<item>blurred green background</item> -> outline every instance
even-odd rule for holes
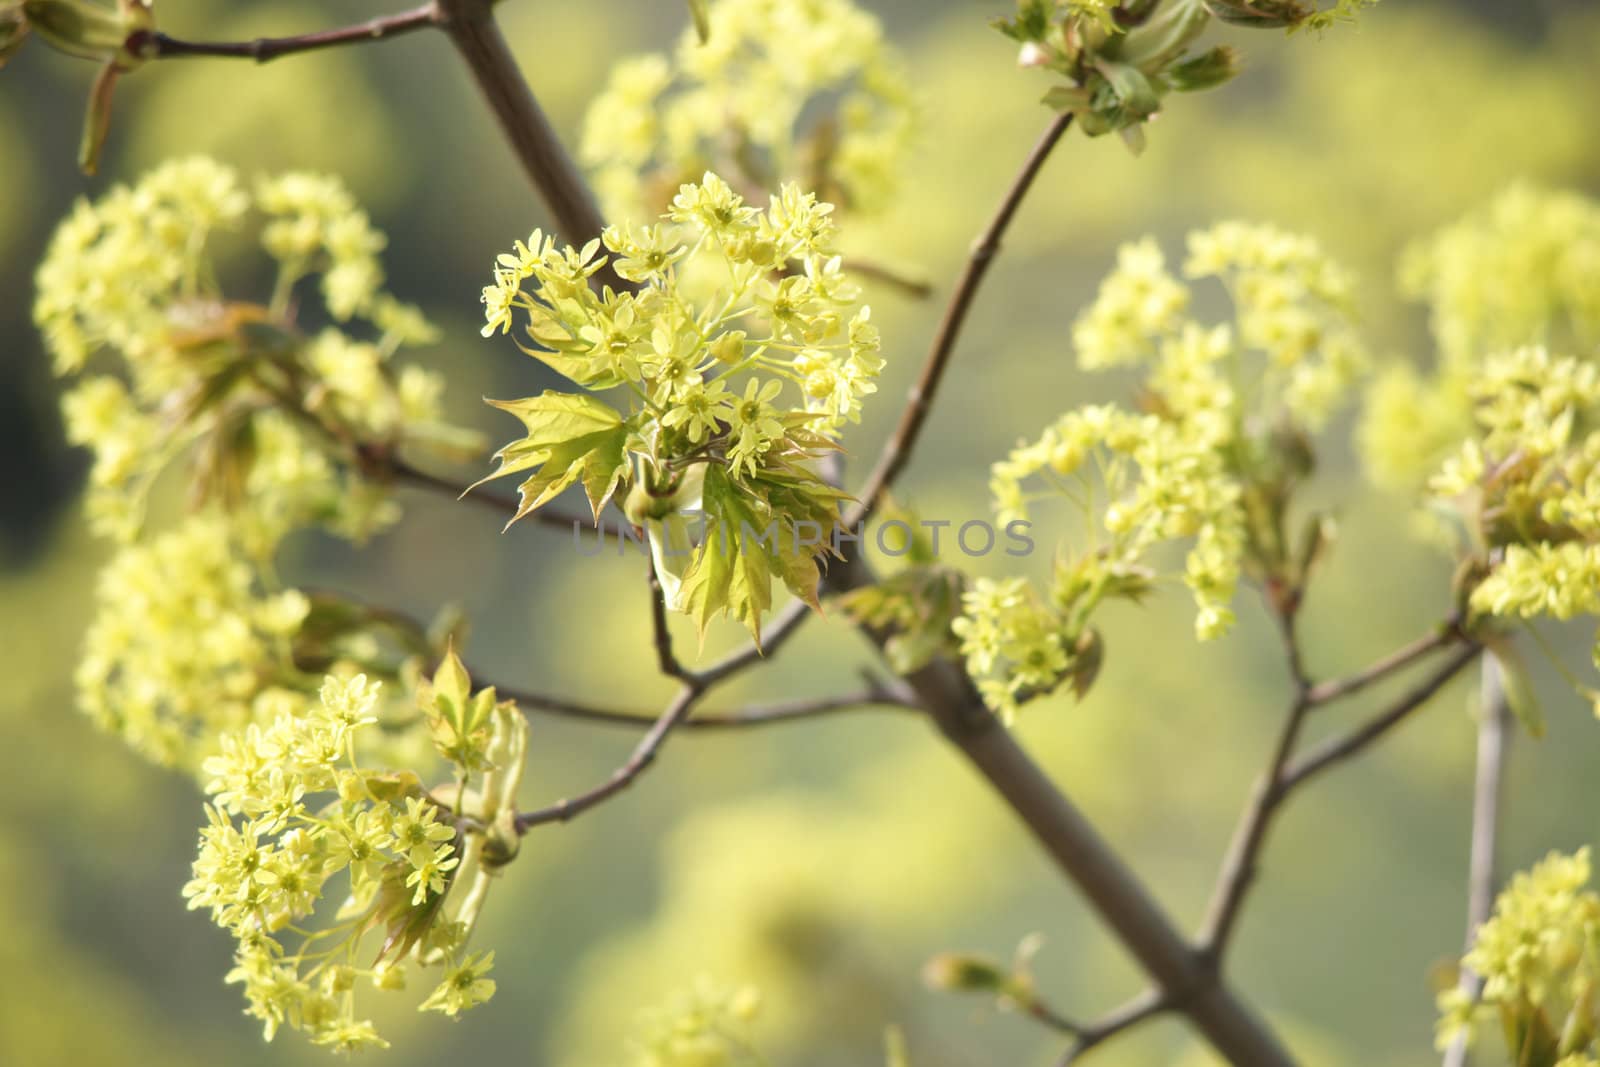
[[[141,762],[75,712],[71,677],[103,548],[86,537],[75,513],[85,460],[63,445],[49,366],[29,323],[32,268],[69,204],[174,153],[208,152],[249,172],[314,167],[343,175],[389,234],[392,289],[444,325],[447,340],[421,357],[447,374],[452,412],[498,438],[507,430],[476,398],[526,395],[552,383],[505,339],[478,339],[478,293],[496,253],[546,220],[444,41],[429,34],[254,67],[224,60],[158,64],[124,82],[101,179],[83,179],[71,165],[91,68],[31,46],[0,77],[0,801],[0,1063],[22,1067],[88,1064],[320,1064],[327,1057],[288,1034],[269,1047],[223,982],[229,940],[180,901],[201,813],[191,783]],[[639,1013],[705,976],[765,990],[756,1036],[775,1064],[875,1065],[885,1021],[904,1026],[916,1067],[1050,1063],[1060,1045],[1025,1021],[921,989],[915,971],[932,952],[954,948],[1005,954],[1030,931],[1047,935],[1038,966],[1046,996],[1070,1015],[1089,1016],[1138,990],[1138,976],[1006,813],[922,724],[884,712],[755,732],[680,738],[638,791],[572,824],[538,831],[488,905],[482,944],[498,948],[499,995],[460,1023],[380,1016],[396,1066],[440,1061],[587,1067],[619,1064]],[[905,494],[926,516],[984,517],[987,463],[1072,404],[1118,396],[1120,382],[1075,373],[1066,331],[1120,242],[1150,231],[1174,253],[1185,229],[1228,216],[1252,216],[1313,233],[1363,275],[1373,347],[1394,358],[1428,359],[1424,317],[1392,296],[1395,252],[1520,177],[1599,192],[1600,16],[1589,3],[1387,1],[1355,27],[1316,37],[1242,36],[1250,69],[1220,92],[1173,101],[1136,160],[1115,140],[1070,139],[1047,168],[974,315]],[[1280,1024],[1310,1065],[1431,1062],[1431,966],[1459,949],[1474,730],[1461,685],[1369,759],[1321,781],[1281,820],[1235,953],[1236,983]],[[1187,597],[1168,596],[1111,618],[1107,672],[1085,705],[1061,697],[1030,706],[1018,729],[1025,742],[1123,851],[1184,926],[1197,923],[1223,847],[1287,696],[1283,668],[1264,620],[1242,593],[1240,629],[1219,645],[1194,646]],[[476,619],[473,660],[505,682],[641,707],[658,700],[638,558],[576,561],[559,539],[526,525],[503,535],[483,510],[416,497],[404,523],[362,553],[312,538],[297,542],[285,575],[308,584],[360,591],[421,613],[457,599]],[[925,111],[925,131],[898,208],[843,241],[926,273],[941,291],[1047,114],[1035,102],[1043,87],[983,23],[1003,2],[873,2],[909,59]],[[1312,669],[1341,673],[1411,637],[1445,612],[1447,566],[1407,538],[1406,506],[1360,485],[1342,424],[1327,436],[1315,498],[1338,507],[1343,536],[1304,619]],[[508,34],[560,129],[570,134],[615,57],[669,43],[685,19],[682,4],[639,0],[514,0],[501,8]],[[1515,748],[1505,856],[1514,865],[1598,839],[1592,785],[1600,726],[1549,677],[1551,737]],[[376,14],[369,4],[161,2],[161,26],[182,37],[223,39],[302,31]],[[822,622],[726,698],[837,691],[870,655],[842,623]],[[609,771],[630,742],[616,733],[536,719],[526,800],[550,800]],[[885,387],[850,447],[873,454],[933,329],[937,306],[872,292],[889,362]],[[1097,1055],[1106,1064],[1201,1062],[1179,1025],[1163,1021]],[[1333,730],[1373,707],[1377,694],[1326,714]],[[601,630],[637,655],[596,657],[590,641]]]

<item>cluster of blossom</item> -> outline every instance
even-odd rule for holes
[[[1049,487],[1034,495],[1066,495],[1091,511],[1090,543],[1058,566],[1051,585],[1049,610],[1036,604],[1029,615],[1044,611],[1052,622],[1052,636],[1063,648],[1097,652],[1097,646],[1087,637],[1092,613],[1106,598],[1138,598],[1148,589],[1153,575],[1149,556],[1163,543],[1192,538],[1184,574],[1199,609],[1195,628],[1202,640],[1221,635],[1234,619],[1229,605],[1238,577],[1244,539],[1239,487],[1226,470],[1215,443],[1202,435],[1186,435],[1180,423],[1100,405],[1071,412],[994,466],[990,485],[997,511],[1006,520],[1025,516],[1031,499],[1024,484],[1038,476]],[[1061,674],[1046,682],[1034,677],[1050,665],[1071,666],[1041,646],[1036,648],[1029,680],[1016,685],[1017,656],[1003,656],[1012,665],[989,683],[996,692],[1049,689]],[[957,625],[970,668],[980,677],[994,669],[977,637],[986,629],[969,623]],[[1001,606],[969,592],[965,606],[968,620]],[[1046,625],[1036,617],[1022,632]],[[992,705],[1008,714],[1012,708],[1004,702]]]
[[[1600,205],[1571,194],[1549,194],[1518,186],[1501,195],[1488,208],[1408,251],[1401,276],[1405,288],[1427,300],[1439,355],[1435,373],[1428,379],[1409,369],[1388,374],[1374,389],[1362,429],[1363,452],[1376,480],[1394,486],[1424,484],[1429,534],[1465,553],[1472,562],[1469,606],[1476,615],[1514,618],[1600,616],[1600,367],[1594,359],[1600,336]]]
[[[1426,376],[1407,362],[1387,368],[1370,390],[1358,439],[1366,469],[1379,484],[1399,491],[1420,488],[1461,441],[1473,433],[1474,385],[1488,360],[1525,346],[1541,345],[1556,353],[1592,354],[1600,341],[1600,205],[1582,195],[1519,185],[1507,189],[1479,211],[1406,249],[1401,261],[1401,290],[1426,304],[1437,351],[1437,366]]]
[[[1510,1044],[1509,1052],[1518,1063],[1554,1067],[1588,1067],[1600,1056],[1600,963],[1594,948],[1600,941],[1600,896],[1587,886],[1592,872],[1587,848],[1569,856],[1554,852],[1527,872],[1519,873],[1497,899],[1493,916],[1478,929],[1473,946],[1461,962],[1483,980],[1482,996],[1476,1000],[1456,988],[1440,996],[1439,1047],[1444,1048],[1463,1032],[1470,1038],[1479,1021],[1495,1017]]]
[[[508,822],[522,763],[525,724],[514,708],[488,699],[423,702],[437,735],[476,737],[482,759],[458,764],[460,783],[453,791],[426,791],[414,772],[373,771],[357,762],[359,735],[378,720],[378,684],[359,676],[326,679],[319,699],[300,712],[286,712],[266,726],[255,723],[222,736],[220,752],[205,761],[208,821],[185,895],[191,908],[203,908],[238,941],[229,982],[242,984],[249,1014],[261,1020],[269,1040],[283,1024],[308,1033],[315,1043],[346,1052],[386,1044],[369,1021],[356,1017],[356,991],[363,983],[379,991],[404,989],[408,965],[444,967],[443,977],[420,1007],[453,1016],[491,997],[493,953],[467,954],[467,942],[495,868],[507,858]],[[467,681],[453,662],[435,680],[440,689],[464,689]],[[484,773],[479,790],[467,789],[472,768]],[[469,724],[461,717],[462,704],[480,708]],[[330,886],[337,886],[343,902],[329,908]],[[438,710],[448,704],[454,719]]]
[[[876,210],[894,196],[900,164],[913,138],[914,120],[910,86],[899,62],[886,45],[877,19],[847,0],[712,0],[707,13],[715,30],[705,42],[687,30],[673,55],[647,54],[618,63],[605,90],[590,104],[580,148],[610,218],[627,219],[660,212],[678,185],[709,169],[734,177],[743,188],[769,190],[792,180],[854,210]]]
[[[293,590],[268,595],[260,589],[253,566],[238,553],[222,517],[202,514],[114,556],[99,576],[96,597],[100,609],[91,625],[76,676],[81,706],[99,725],[119,735],[132,749],[157,762],[195,769],[221,733],[301,707],[305,697],[297,686],[287,644],[310,610],[307,598]]]
[[[193,769],[214,750],[218,732],[302,706],[315,693],[315,678],[297,672],[290,645],[309,608],[304,596],[279,588],[271,567],[278,546],[293,530],[314,524],[351,540],[364,537],[398,515],[389,491],[363,469],[365,456],[407,444],[460,449],[469,442],[437,421],[442,379],[420,367],[390,363],[399,346],[429,341],[434,332],[418,311],[386,294],[377,258],[385,241],[337,180],[305,173],[264,179],[248,192],[232,169],[200,157],[166,163],[132,185],[116,185],[97,201],[81,201],[55,234],[39,273],[34,313],[61,376],[76,379],[62,398],[67,437],[95,453],[86,507],[92,528],[120,544],[98,585],[97,612],[77,679],[80,703],[94,718],[151,758]],[[213,252],[216,234],[245,227],[253,209],[278,278],[269,301],[251,302],[224,296],[218,282],[234,265]],[[151,496],[169,471],[187,491],[191,514],[173,529],[146,531]],[[306,335],[297,327],[297,286],[315,274],[331,326]]]
[[[580,480],[597,516],[620,484],[638,479],[628,507],[636,522],[650,521],[656,544],[665,534],[659,523],[688,508],[733,537],[706,538],[726,545],[742,528],[807,521],[831,529],[839,496],[817,476],[810,461],[831,448],[843,422],[855,421],[882,365],[877,331],[832,249],[832,206],[787,184],[764,212],[752,207],[722,179],[708,172],[699,183],[683,185],[659,225],[613,228],[583,249],[561,248],[539,232],[498,260],[494,284],[483,289],[488,335],[509,329],[520,316],[532,345],[523,347],[590,393],[557,394],[493,403],[523,420],[528,435],[501,450],[495,477],[533,469],[522,485],[518,519]],[[755,629],[775,575],[801,596],[815,595],[817,547],[790,544],[768,550],[684,553],[664,570],[674,604],[704,620],[726,608]],[[617,274],[638,288],[595,292],[589,280],[606,263],[602,243]],[[680,282],[682,270],[714,267],[721,284],[688,288]],[[626,414],[591,394],[620,387],[626,392]]]
[[[1191,290],[1167,270],[1160,248],[1151,240],[1124,246],[1095,300],[1074,323],[1073,340],[1080,365],[1090,370],[1129,365],[1145,366],[1145,414],[1103,404],[1072,411],[992,468],[991,490],[1001,522],[1022,518],[1036,498],[1065,496],[1089,512],[1089,543],[1057,569],[1048,600],[1008,586],[971,591],[959,630],[968,662],[997,711],[1013,713],[1016,694],[1047,690],[1068,673],[1091,676],[1100,650],[1089,626],[1093,610],[1108,597],[1138,598],[1149,588],[1157,565],[1151,556],[1165,543],[1192,539],[1182,574],[1198,606],[1196,633],[1202,640],[1219,636],[1232,625],[1231,599],[1243,569],[1282,570],[1283,489],[1302,473],[1303,432],[1324,426],[1368,364],[1350,314],[1351,280],[1313,241],[1265,226],[1229,222],[1190,236],[1187,276],[1221,278],[1234,298],[1235,323],[1207,327],[1190,317]],[[1021,656],[998,651],[1008,613],[1016,613]]]
[[[78,376],[96,353],[109,352],[121,373],[90,373],[66,394],[68,438],[94,451],[88,510],[96,531],[125,542],[137,536],[155,479],[181,454],[194,457],[194,485],[202,497],[218,496],[248,527],[249,540],[265,555],[289,527],[314,520],[356,537],[393,518],[393,511],[339,461],[354,441],[394,444],[409,436],[437,439],[439,379],[418,367],[390,368],[387,360],[400,345],[429,342],[435,334],[417,310],[384,293],[377,253],[384,240],[337,181],[316,175],[290,174],[260,182],[252,198],[232,169],[199,157],[163,164],[132,186],[117,185],[97,202],[81,201],[59,228],[38,273],[34,313],[62,377]],[[264,218],[260,240],[278,268],[274,294],[266,304],[226,298],[217,287],[221,266],[208,249],[213,233],[240,227],[253,203]],[[294,286],[317,272],[327,312],[340,324],[361,317],[376,335],[365,341],[332,326],[307,339],[295,325]]]
[[[1352,277],[1326,255],[1314,239],[1257,223],[1228,222],[1189,235],[1184,275],[1191,279],[1214,277],[1224,282],[1236,308],[1233,328],[1202,329],[1188,317],[1191,289],[1169,272],[1159,247],[1151,239],[1124,246],[1094,302],[1074,324],[1073,339],[1080,366],[1093,370],[1124,364],[1149,363],[1162,405],[1184,417],[1209,412],[1240,422],[1255,416],[1269,421],[1284,411],[1309,429],[1321,428],[1367,368],[1368,359],[1354,327]],[[1246,378],[1223,378],[1219,368],[1246,351],[1265,357],[1259,373]],[[1256,410],[1235,409],[1242,399],[1254,397]]]
[[[1020,695],[1052,689],[1072,664],[1064,638],[1062,620],[1025,578],[1011,578],[1002,580],[978,579],[963,597],[963,614],[951,623],[952,631],[960,639],[969,674],[974,678],[986,703],[1009,724],[1016,715]]]
[[[663,1008],[651,1013],[644,1019],[639,1037],[632,1043],[635,1067],[733,1067],[764,1062],[754,1051],[747,1035],[750,1023],[759,1013],[761,1001],[759,992],[751,986],[725,987],[702,978],[693,987]]]

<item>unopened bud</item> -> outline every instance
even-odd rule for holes
[[[20,49],[28,34],[29,24],[19,5],[0,7],[0,69],[3,69],[9,59]]]
[[[1219,86],[1236,76],[1240,68],[1240,55],[1237,50],[1227,46],[1218,46],[1198,56],[1175,65],[1167,71],[1166,77],[1176,91],[1197,91]]]
[[[1017,63],[1020,68],[1031,68],[1047,66],[1052,60],[1051,51],[1038,41],[1027,41],[1022,44],[1018,53]]]
[[[934,990],[967,992],[1000,991],[1007,983],[1007,975],[999,964],[986,958],[952,953],[942,953],[931,958],[923,968],[922,977],[925,984]]]
[[[73,0],[23,0],[21,10],[30,28],[51,47],[78,57],[99,60],[110,59],[121,50],[129,34],[140,26],[133,25],[120,13],[95,4]]]
[[[743,359],[745,351],[746,331],[734,330],[722,334],[710,344],[710,351],[713,357],[724,364],[734,364]]]
[[[1203,0],[1204,6],[1213,16],[1226,23],[1254,28],[1284,28],[1298,25],[1313,13],[1313,8],[1300,0]]]

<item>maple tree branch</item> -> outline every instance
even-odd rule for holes
[[[1369,666],[1346,677],[1325,682],[1312,686],[1308,694],[1311,703],[1318,705],[1330,703],[1354,694],[1437,651],[1463,639],[1458,620],[1450,619],[1403,647],[1379,659]]]
[[[1504,793],[1504,777],[1509,751],[1511,714],[1497,660],[1486,655],[1481,666],[1481,698],[1468,877],[1467,925],[1464,951],[1471,951],[1480,927],[1491,917],[1498,882],[1497,865],[1498,842]],[[1443,1067],[1463,1067],[1467,1062],[1466,1033],[1459,1033],[1444,1052]],[[1459,987],[1474,1002],[1481,996],[1483,983],[1481,977],[1463,965]]]
[[[1441,667],[1392,706],[1349,734],[1332,738],[1308,752],[1285,770],[1285,788],[1293,788],[1338,762],[1356,755],[1402,722],[1413,712],[1427,703],[1437,692],[1480,654],[1481,646],[1471,642],[1455,654]]]
[[[1049,155],[1070,126],[1074,115],[1067,111],[1053,119],[1028,156],[1003,197],[995,213],[976,240],[950,298],[919,377],[910,392],[899,422],[871,474],[844,526],[851,529],[872,515],[885,493],[909,461],[977,293],[1000,248],[1001,241]]]
[[[519,67],[492,13],[492,0],[436,0],[443,27],[472,74],[503,135],[569,243],[577,248],[600,236],[605,224],[589,187],[546,116]],[[591,282],[621,291],[637,289],[636,285],[618,277],[609,262],[594,273]]]
[[[1091,1050],[1118,1035],[1170,1009],[1171,1005],[1158,991],[1150,990],[1136,996],[1120,1008],[1114,1010],[1090,1025],[1080,1028],[1073,1043],[1057,1062],[1056,1067],[1066,1067],[1077,1062]]]
[[[263,37],[241,42],[195,42],[178,39],[157,30],[138,30],[128,36],[127,49],[145,60],[157,60],[207,57],[247,59],[261,64],[281,57],[334,47],[363,44],[389,39],[423,29],[439,26],[442,18],[439,5],[431,2],[418,7],[339,28],[281,37]]]
[[[703,692],[699,687],[686,684],[657,718],[626,761],[602,783],[588,790],[560,800],[546,807],[519,813],[513,822],[517,833],[524,834],[536,826],[552,822],[565,822],[623,791],[652,765],[659,751],[675,727],[684,721]]]

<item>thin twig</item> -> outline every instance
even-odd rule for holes
[[[650,593],[653,639],[660,671],[663,675],[687,682],[698,682],[681,664],[674,653],[665,597],[652,554],[649,560],[647,572]]]
[[[241,42],[193,42],[177,39],[156,30],[138,30],[129,36],[125,46],[141,58],[151,60],[207,57],[240,58],[262,63],[285,56],[333,47],[361,44],[392,38],[418,30],[439,25],[441,17],[438,5],[430,2],[419,7],[340,28],[284,37],[262,38]]]
[[[1309,698],[1312,704],[1321,706],[1354,694],[1423,658],[1462,639],[1462,635],[1456,620],[1448,620],[1426,634],[1359,671],[1346,677],[1317,684],[1310,689]]]
[[[1236,829],[1220,872],[1201,938],[1202,951],[1209,965],[1219,969],[1243,905],[1256,876],[1261,852],[1274,818],[1295,789],[1324,767],[1354,754],[1378,738],[1426,702],[1478,653],[1472,645],[1391,707],[1351,734],[1330,740],[1296,762],[1293,751],[1308,714],[1321,701],[1351,693],[1460,636],[1454,627],[1413,643],[1358,674],[1333,686],[1312,686],[1301,663],[1292,613],[1281,617],[1290,664],[1297,691],[1268,764]],[[1319,692],[1334,692],[1334,697],[1319,697]]]
[[[1470,952],[1480,928],[1491,916],[1497,883],[1497,849],[1503,797],[1503,782],[1510,741],[1510,713],[1498,662],[1493,656],[1485,656],[1481,668],[1481,698],[1468,885],[1468,914],[1465,948]],[[1468,1060],[1465,1032],[1460,1034],[1448,1045],[1443,1060],[1444,1067],[1464,1067]],[[1482,994],[1482,978],[1464,966],[1460,978],[1460,990],[1474,1001]]]
[[[1302,685],[1288,712],[1266,769],[1258,780],[1250,801],[1230,843],[1218,880],[1201,939],[1202,950],[1210,966],[1218,968],[1250,887],[1257,873],[1259,857],[1274,815],[1287,796],[1286,769],[1293,756],[1294,748],[1311,706],[1306,697],[1307,689]]]
[[[565,822],[626,789],[653,763],[658,752],[675,727],[684,721],[703,691],[695,686],[686,684],[662,712],[625,762],[603,783],[586,791],[561,800],[547,807],[517,814],[514,825],[518,834],[526,834],[532,827],[551,822]]]
[[[1169,1009],[1171,1004],[1159,991],[1149,990],[1137,996],[1120,1008],[1116,1009],[1092,1024],[1081,1029],[1074,1042],[1057,1062],[1057,1067],[1065,1067],[1076,1062],[1095,1047]]]
[[[518,499],[510,494],[478,488],[467,490],[449,479],[424,471],[396,458],[392,458],[384,462],[384,469],[395,482],[435,492],[492,509],[504,517],[515,515],[520,506]],[[524,517],[538,525],[573,533],[575,537],[584,526],[594,527],[592,520],[541,508]]]
[[[1413,712],[1424,704],[1479,655],[1481,647],[1474,642],[1458,651],[1441,667],[1394,705],[1365,724],[1346,735],[1331,738],[1296,761],[1285,773],[1285,789],[1291,789],[1332,765],[1357,754],[1407,718]]]
[[[908,698],[889,687],[873,684],[864,689],[835,696],[749,704],[729,711],[691,715],[680,724],[680,729],[717,731],[807,720],[851,710],[877,708],[905,710],[916,707]],[[650,714],[597,706],[517,689],[495,685],[497,694],[524,709],[601,725],[637,730],[652,726],[656,718]]]
[[[909,460],[976,295],[1000,247],[1001,240],[1050,153],[1072,123],[1073,113],[1067,112],[1053,119],[1022,165],[991,220],[978,237],[952,293],[917,382],[912,387],[898,425],[884,449],[845,525],[850,529],[871,516],[884,495]]]
[[[807,619],[818,613],[804,601],[796,599],[790,602],[774,616],[771,624],[765,628],[762,644],[752,643],[730,654],[697,673],[697,678],[708,685],[719,682],[748,668],[758,662],[770,661]]]

